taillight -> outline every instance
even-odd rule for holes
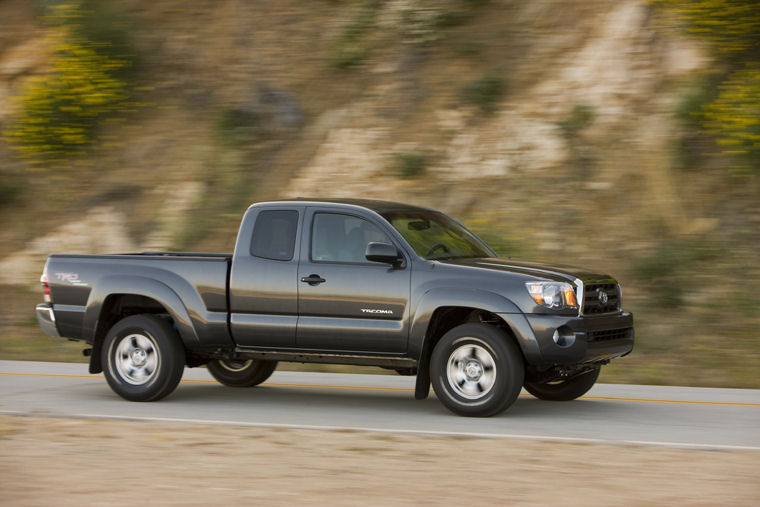
[[[46,266],[41,276],[40,281],[42,285],[44,296],[44,301],[49,303],[52,302],[51,293],[47,273],[47,266]]]

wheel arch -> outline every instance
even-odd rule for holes
[[[516,342],[525,362],[534,355],[538,348],[535,337],[523,314],[513,302],[498,294],[488,291],[468,289],[434,289],[425,294],[417,308],[410,332],[410,356],[418,358],[418,370],[415,397],[421,399],[427,397],[430,388],[429,363],[431,353],[436,343],[447,332],[457,326],[469,322],[481,322],[500,328],[512,339]]]
[[[185,347],[198,343],[198,337],[189,313],[179,297],[173,290],[163,283],[145,277],[127,277],[118,276],[104,278],[92,290],[89,297],[83,325],[83,334],[93,346],[90,358],[90,373],[98,373],[102,371],[101,356],[100,352],[103,341],[110,328],[117,322],[127,316],[144,313],[165,314],[170,318]]]

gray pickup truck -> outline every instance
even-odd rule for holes
[[[479,238],[443,213],[420,207],[384,201],[299,199],[253,204],[244,215],[233,254],[147,252],[115,255],[50,255],[41,278],[46,303],[36,306],[38,321],[47,334],[87,342],[91,374],[103,372],[112,390],[127,400],[156,401],[174,391],[186,367],[205,366],[220,383],[244,388],[265,382],[280,361],[372,365],[394,370],[403,375],[416,375],[415,398],[427,398],[431,383],[439,400],[455,414],[487,417],[502,412],[515,401],[522,387],[539,399],[572,400],[586,393],[597,380],[601,366],[632,351],[634,339],[633,317],[621,309],[621,287],[612,277],[576,268],[543,265],[501,258]]]

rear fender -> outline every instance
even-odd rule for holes
[[[199,344],[199,338],[193,325],[193,321],[181,299],[170,287],[156,280],[150,278],[137,276],[118,276],[102,277],[92,288],[87,304],[83,326],[83,337],[95,344],[98,323],[102,313],[103,305],[109,295],[116,294],[123,294],[136,295],[148,297],[161,304],[174,321],[178,332],[185,346],[190,347]]]

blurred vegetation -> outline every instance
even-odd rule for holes
[[[469,218],[466,223],[467,227],[490,246],[495,252],[504,257],[520,257],[526,259],[530,257],[530,254],[526,247],[523,240],[507,227],[503,226],[499,221],[492,216],[484,215],[477,215]]]
[[[124,39],[120,31],[101,25],[103,19],[92,15],[100,11],[88,9],[82,2],[63,2],[50,4],[44,18],[49,28],[50,59],[48,72],[29,81],[25,92],[19,99],[20,113],[7,130],[6,135],[21,152],[33,158],[53,158],[74,153],[95,140],[99,119],[124,110],[129,96],[129,84],[117,74],[131,64],[123,52]],[[114,44],[108,38],[111,34],[117,40]]]
[[[393,153],[394,164],[393,165],[393,170],[396,175],[401,178],[412,178],[420,176],[425,172],[427,165],[427,157],[424,153],[417,151],[404,151],[404,152]]]
[[[19,175],[7,170],[6,168],[0,168],[0,208],[10,206],[23,191],[23,183],[22,179]]]
[[[705,130],[715,137],[723,152],[735,156],[739,161],[735,168],[744,172],[752,171],[760,172],[760,55],[757,62],[748,63],[744,67],[729,74],[718,87],[719,92],[716,98],[703,108],[703,123]],[[760,44],[756,50],[760,54]],[[760,6],[756,6],[759,13]]]
[[[490,114],[494,112],[497,100],[501,97],[505,90],[504,80],[500,77],[492,73],[490,73],[482,77],[469,82],[461,88],[460,93],[463,100],[478,107],[484,114]]]
[[[714,75],[708,75],[700,77],[680,88],[675,112],[680,124],[681,132],[675,141],[677,145],[673,153],[675,166],[683,170],[692,170],[699,169],[703,160],[708,157],[714,148],[715,142],[710,134],[703,129],[703,110],[716,99],[718,92],[719,77]]]
[[[703,81],[701,93],[691,95],[690,99],[682,103],[688,110],[692,118],[688,123],[696,122],[703,132],[716,139],[720,152],[731,157],[734,172],[740,174],[760,171],[760,8],[756,0],[655,0],[655,4],[678,17],[684,22],[687,32],[707,45],[718,63],[714,68],[712,78]],[[686,136],[682,142],[685,165],[691,166],[694,161],[693,154],[695,150],[704,149],[703,144],[692,150],[688,145],[699,140],[693,136]]]
[[[577,104],[565,118],[556,123],[567,144],[569,152],[569,158],[567,163],[572,172],[573,177],[577,180],[585,181],[591,176],[596,160],[596,155],[593,144],[584,138],[583,131],[593,124],[595,115],[592,107],[584,104]]]
[[[757,59],[757,52],[760,47],[760,11],[756,0],[655,0],[654,4],[663,6],[683,18],[687,24],[688,33],[706,42],[719,54],[733,60]]]
[[[223,142],[235,146],[240,146],[250,142],[261,132],[260,118],[252,111],[241,108],[234,107],[225,109],[218,118],[216,124],[217,135]]]
[[[379,0],[364,0],[353,17],[340,33],[331,46],[329,56],[330,64],[337,68],[348,68],[360,64],[366,57],[369,51],[369,42],[364,38],[368,31],[374,27],[379,9],[383,3]]]
[[[379,43],[377,37],[396,37],[404,43],[415,45],[431,45],[446,36],[446,30],[463,25],[472,18],[477,11],[477,7],[488,2],[481,0],[405,0],[393,3],[382,0],[361,0],[350,5],[355,12],[330,45],[328,60],[332,66],[338,68],[348,68],[357,66],[367,59],[370,53]],[[392,14],[384,26],[380,27],[378,18],[382,10],[388,6]],[[377,33],[381,28],[388,33]]]
[[[459,26],[471,19],[479,5],[485,2],[481,0],[409,0],[401,2],[399,30],[405,41],[414,44],[424,44],[436,42],[443,37],[445,29]]]
[[[594,112],[592,107],[582,104],[577,104],[565,119],[561,120],[557,124],[563,133],[563,137],[571,139],[576,137],[580,134],[582,130],[586,128],[592,124],[594,119]]]
[[[688,291],[696,289],[698,285],[690,275],[694,271],[703,271],[710,268],[706,263],[716,259],[719,253],[718,248],[707,238],[689,238],[679,241],[664,241],[656,245],[654,250],[634,260],[631,267],[631,274],[647,292],[657,294],[658,304],[665,308],[677,309],[684,304],[684,296]]]

